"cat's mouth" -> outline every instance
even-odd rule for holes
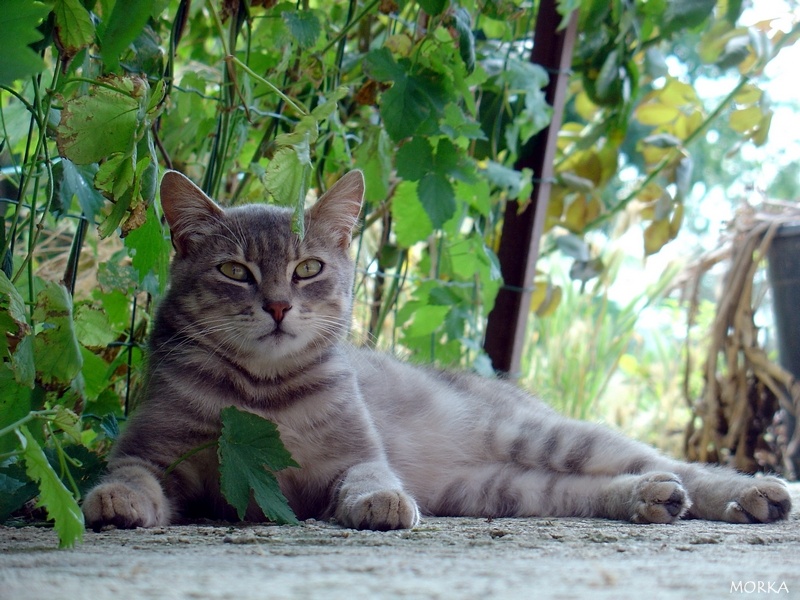
[[[258,341],[265,341],[270,339],[275,340],[286,338],[292,338],[296,336],[292,334],[283,329],[279,323],[273,330],[269,332],[258,337]]]

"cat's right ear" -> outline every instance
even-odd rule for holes
[[[162,178],[160,186],[161,205],[170,228],[172,243],[179,255],[185,255],[192,241],[200,238],[210,231],[212,225],[222,217],[223,213],[221,208],[187,177],[176,171],[167,171]]]

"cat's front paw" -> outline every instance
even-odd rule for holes
[[[403,491],[397,490],[381,490],[363,494],[347,502],[346,506],[342,506],[337,517],[343,525],[359,529],[379,530],[381,531],[412,528],[419,523],[419,511],[415,501]]]
[[[754,479],[751,485],[742,489],[735,499],[728,503],[723,517],[725,521],[736,523],[766,523],[788,518],[791,507],[791,499],[787,488],[780,480],[769,477],[761,479]]]
[[[691,501],[679,478],[675,475],[670,473],[653,473],[643,475],[634,489],[634,511],[631,520],[636,523],[671,523],[681,518],[691,506]]]
[[[90,491],[83,503],[82,508],[87,526],[97,531],[108,525],[122,528],[151,527],[168,524],[169,520],[168,504],[161,490],[138,490],[123,482],[117,481],[102,483]]]

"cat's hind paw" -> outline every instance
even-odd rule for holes
[[[90,491],[83,503],[82,507],[87,527],[99,532],[103,527],[110,526],[121,528],[151,527],[169,524],[169,511],[167,501],[159,487],[156,494],[149,490],[143,491],[136,490],[125,483],[117,481],[102,483]]]
[[[780,480],[769,477],[753,480],[753,485],[742,490],[736,499],[728,503],[723,517],[725,521],[736,523],[766,523],[788,518],[791,507],[791,499],[787,488]]]
[[[412,528],[419,523],[419,511],[415,501],[403,491],[397,490],[382,490],[363,494],[349,502],[343,514],[338,515],[340,521],[343,525],[359,529],[377,530],[381,531]]]
[[[670,473],[651,473],[642,476],[634,491],[634,511],[631,520],[636,523],[670,523],[680,519],[687,512],[691,505],[691,501],[679,478],[675,475]]]

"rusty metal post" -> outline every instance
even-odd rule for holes
[[[492,361],[495,370],[507,373],[512,378],[519,377],[521,357],[524,345],[535,270],[550,192],[557,136],[562,122],[567,85],[577,30],[577,13],[572,14],[565,30],[557,30],[562,17],[556,12],[556,0],[542,0],[538,12],[530,61],[543,67],[550,73],[550,81],[545,91],[546,99],[553,109],[551,124],[534,137],[523,152],[515,167],[519,169],[527,167],[533,169],[533,189],[530,202],[525,210],[519,214],[517,201],[509,201],[506,207],[498,256],[505,284],[497,296],[495,307],[489,315],[484,348]]]

